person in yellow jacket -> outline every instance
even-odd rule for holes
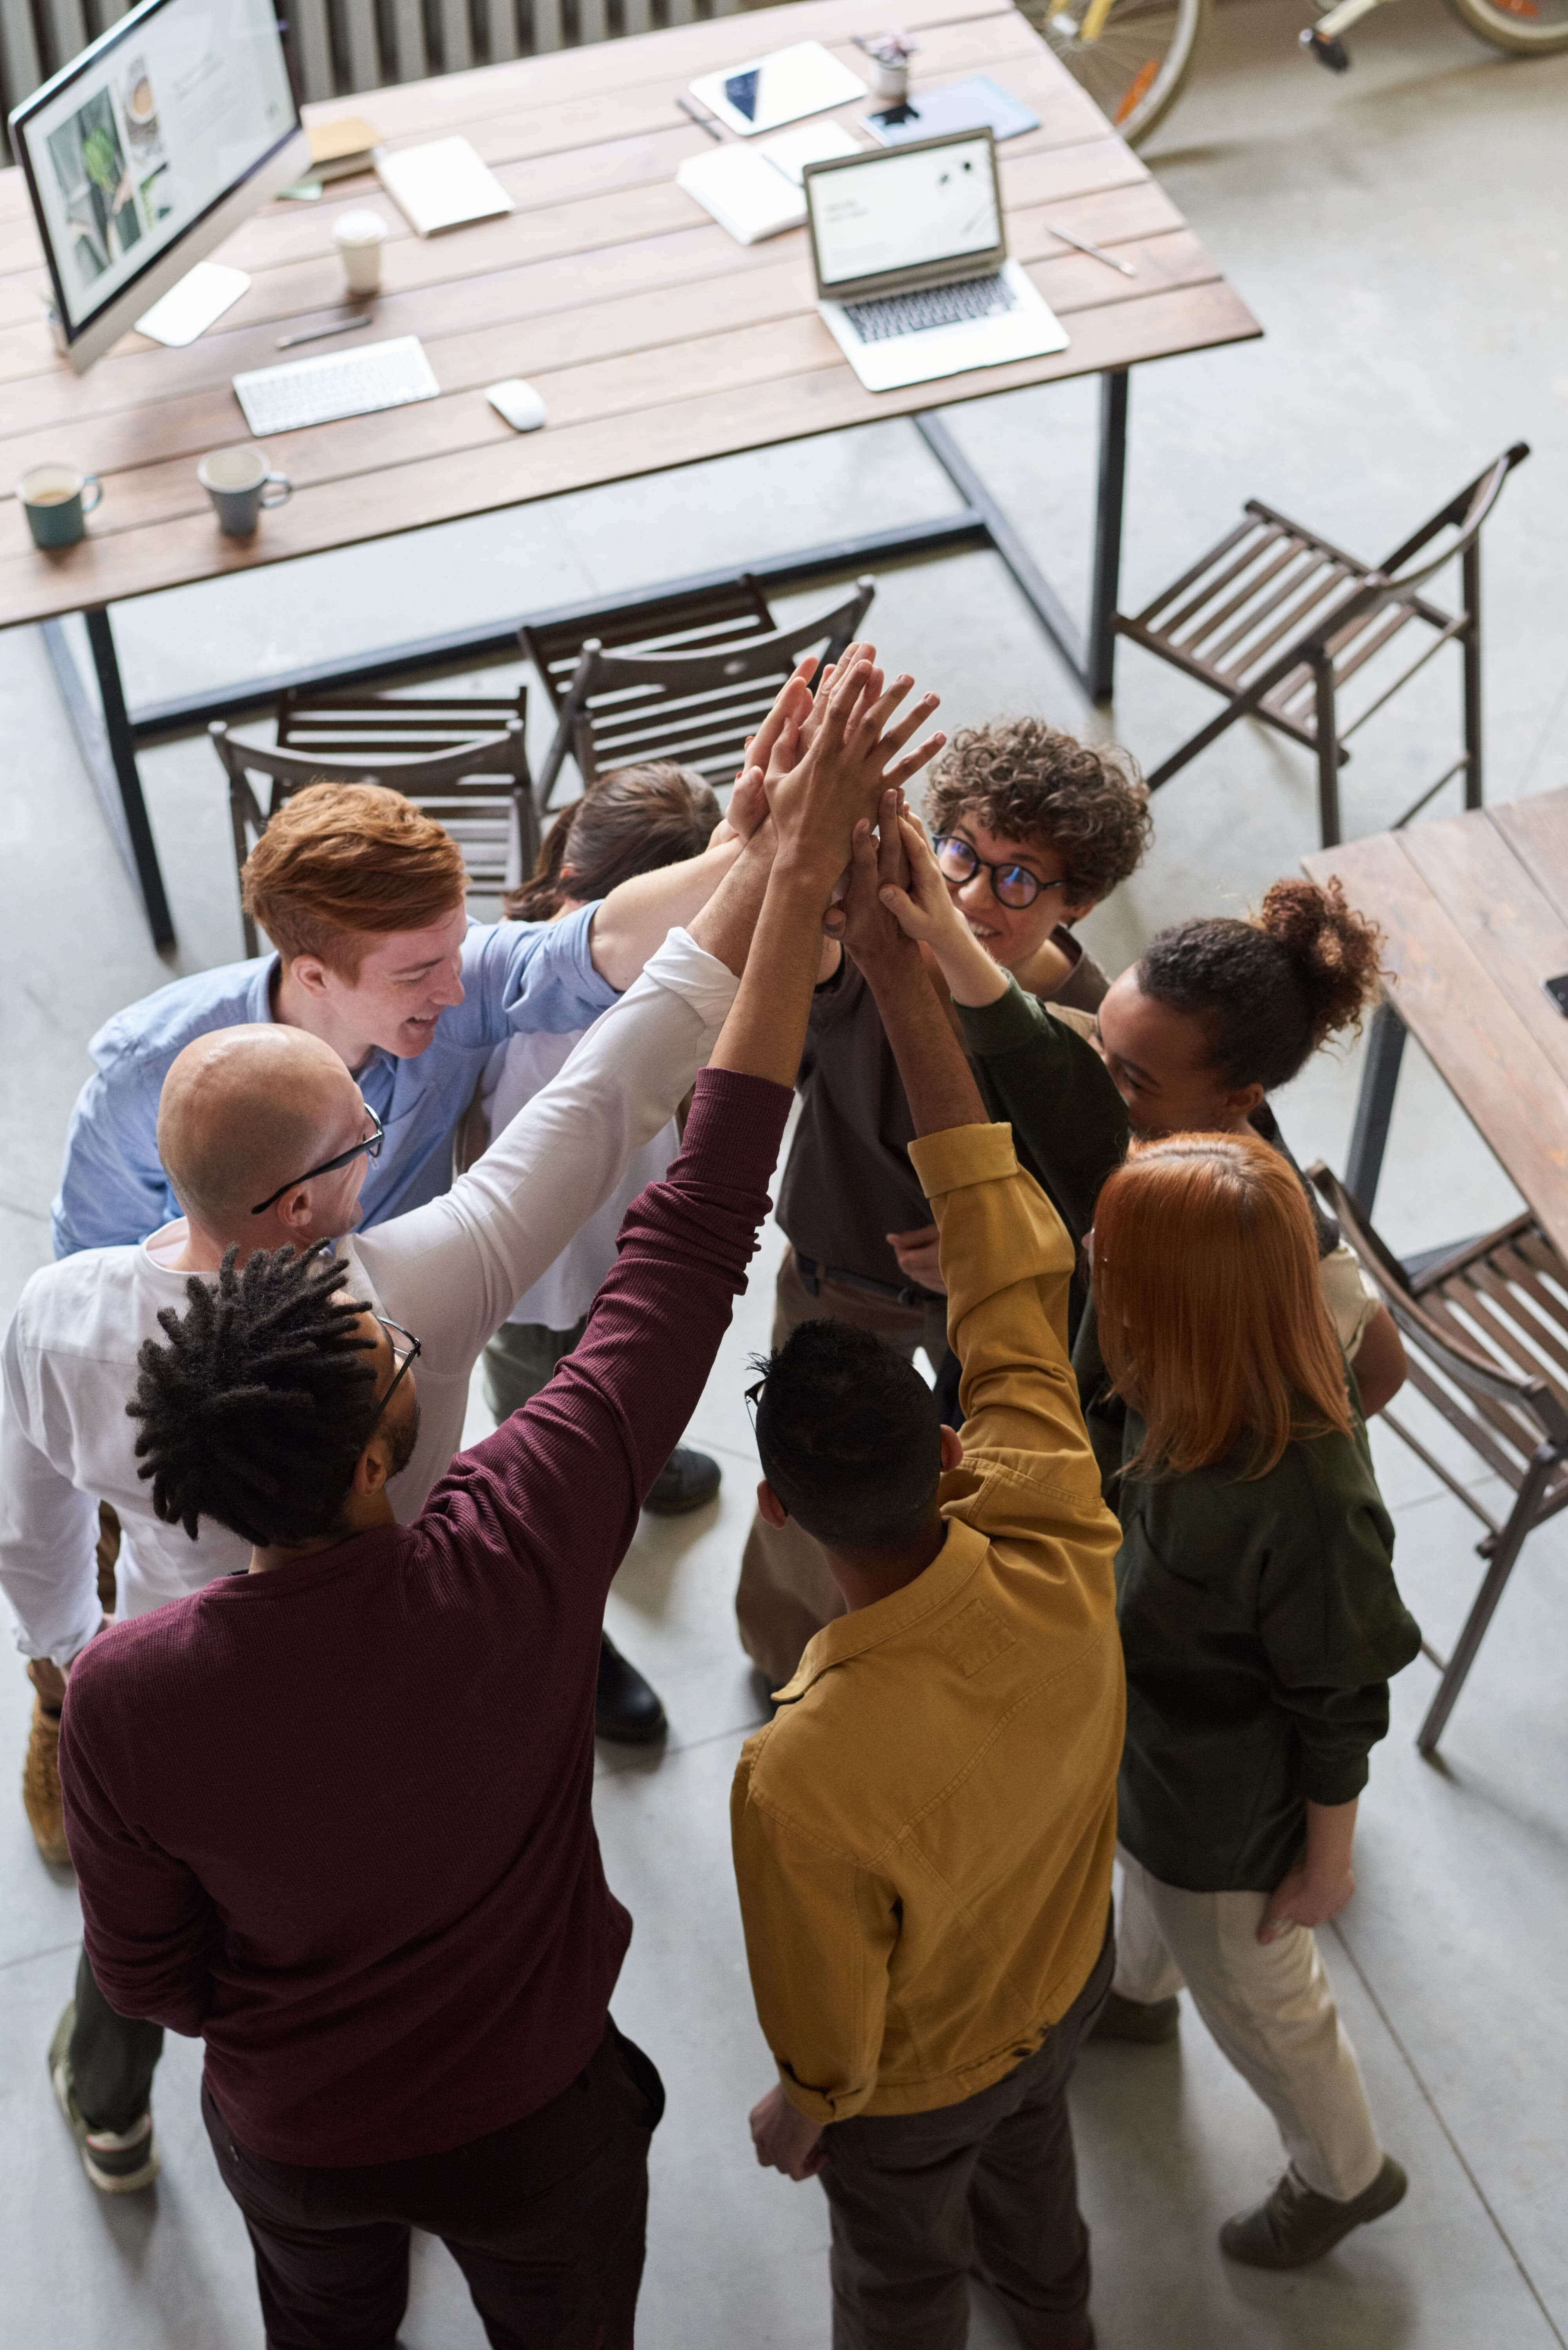
[[[967,2334],[969,2274],[983,2278],[1033,2350],[1084,2350],[1090,2344],[1088,2237],[1079,2211],[1065,2084],[1112,1981],[1111,1875],[1125,1700],[1112,1570],[1119,1528],[1105,1505],[1067,1354],[1066,1308],[1075,1251],[1053,1207],[1016,1160],[1010,1128],[988,1124],[971,1072],[919,955],[880,903],[880,889],[904,879],[895,795],[888,795],[878,847],[860,827],[846,910],[849,946],[874,992],[914,1114],[912,1159],[939,1227],[950,1341],[961,1363],[962,1433],[944,1428],[920,1375],[870,1334],[829,1321],[805,1324],[768,1361],[754,1396],[764,1518],[793,1517],[823,1544],[848,1610],[812,1638],[770,1724],[744,1747],[732,1794],[734,1856],[753,1994],[780,2077],[750,2117],[759,2160],[797,2179],[820,2175],[831,2207],[834,2350],[956,2350]]]

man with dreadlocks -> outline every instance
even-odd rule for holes
[[[160,1106],[159,1152],[185,1214],[136,1246],[81,1252],[43,1269],[27,1284],[0,1354],[0,1578],[28,1649],[67,1669],[100,1626],[92,1552],[100,1497],[120,1518],[119,1617],[131,1618],[245,1565],[250,1543],[211,1513],[195,1542],[179,1523],[161,1523],[140,1475],[125,1407],[140,1343],[184,1305],[189,1276],[215,1277],[227,1250],[305,1249],[353,1229],[367,1162],[380,1148],[379,1126],[338,1054],[298,1028],[253,1023],[192,1039],[169,1071]],[[356,1294],[421,1335],[422,1431],[391,1499],[398,1518],[413,1518],[460,1443],[472,1370],[487,1339],[618,1181],[629,1156],[666,1123],[705,1059],[730,1004],[762,888],[756,857],[738,867],[688,932],[675,931],[642,978],[589,1033],[560,1076],[540,1092],[447,1194],[356,1236],[347,1252]],[[84,1960],[49,2052],[49,2072],[91,2182],[107,2193],[144,2188],[157,2172],[149,2103],[161,2033],[110,2010]],[[791,680],[753,749],[765,767],[782,728],[813,708],[805,681]]]
[[[347,1265],[291,1250],[226,1258],[142,1346],[132,1416],[159,1517],[197,1529],[214,1518],[245,1548],[249,1569],[106,1634],[77,1660],[63,1711],[62,1783],[93,1970],[118,2011],[205,2038],[204,2113],[223,2174],[250,2227],[269,2343],[389,2344],[406,2304],[410,2225],[441,2233],[461,2264],[493,2340],[630,2345],[643,2244],[648,2139],[663,2101],[656,2072],[607,2015],[630,1922],[606,1887],[592,1824],[593,1701],[602,1606],[647,1492],[700,1397],[754,1247],[804,1037],[824,916],[857,819],[922,763],[922,750],[895,757],[930,702],[882,733],[909,687],[857,661],[843,668],[774,795],[776,840],[748,845],[736,880],[772,865],[742,983],[696,1091],[680,1158],[631,1208],[584,1338],[539,1396],[452,1464],[413,1522],[399,1525],[387,1489],[420,1445],[416,1358],[428,1334],[398,1328]]]

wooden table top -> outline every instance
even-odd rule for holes
[[[1568,1259],[1568,1024],[1542,983],[1568,970],[1568,791],[1558,791],[1341,846],[1303,860],[1314,879],[1339,876],[1350,902],[1382,925],[1387,935],[1388,999],[1428,1054],[1561,1253]]]
[[[512,214],[421,241],[370,177],[334,182],[319,203],[268,204],[219,250],[253,277],[247,295],[191,347],[168,350],[131,333],[79,380],[57,358],[42,314],[47,286],[21,172],[0,171],[0,484],[47,459],[100,474],[105,494],[83,543],[57,553],[35,550],[15,495],[0,496],[0,626],[30,620],[599,484],[992,392],[1248,338],[1262,331],[1164,192],[1007,0],[902,0],[900,21],[920,39],[915,87],[987,71],[1032,106],[1042,126],[999,150],[1010,244],[1072,337],[1066,352],[879,395],[863,390],[816,314],[805,231],[741,247],[674,182],[678,164],[710,143],[674,104],[691,78],[788,42],[819,36],[851,67],[865,62],[848,37],[866,19],[860,0],[795,0],[794,5],[699,23],[308,107],[310,120],[363,111],[392,149],[461,130],[497,172],[517,206]],[[291,503],[266,515],[253,546],[220,536],[194,469],[202,454],[248,437],[229,380],[236,370],[279,363],[278,331],[324,322],[342,307],[333,221],[369,199],[391,224],[375,336],[420,335],[443,391],[440,400],[271,437],[267,453],[296,485]],[[517,374],[536,383],[549,409],[545,431],[519,438],[484,400],[484,385]],[[1132,280],[1052,239],[1048,217],[1133,263]]]

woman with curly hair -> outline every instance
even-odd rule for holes
[[[1074,938],[1071,927],[1136,869],[1150,840],[1147,795],[1132,763],[1116,749],[1085,744],[1038,718],[1024,717],[961,731],[931,771],[928,805],[955,915],[1001,984],[1016,984],[1026,1001],[1066,1003],[1091,1014],[1106,992],[1106,977]],[[777,1219],[791,1244],[780,1267],[773,1345],[779,1348],[800,1324],[827,1315],[868,1330],[910,1358],[923,1347],[935,1370],[946,1358],[946,1307],[929,1207],[907,1154],[914,1131],[906,1097],[869,988],[836,943],[826,947],[799,1081],[801,1118],[779,1191]],[[776,1529],[756,1515],[745,1545],[736,1604],[742,1645],[772,1689],[789,1679],[808,1639],[844,1606],[820,1546],[793,1522]],[[1081,1183],[1067,1169],[1068,1197],[1058,1197],[1044,1170],[1034,1166],[1071,1228]]]

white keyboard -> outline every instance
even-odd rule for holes
[[[403,337],[343,352],[314,356],[295,362],[239,373],[232,381],[252,433],[260,438],[357,415],[370,413],[440,396],[440,388],[418,338]]]

